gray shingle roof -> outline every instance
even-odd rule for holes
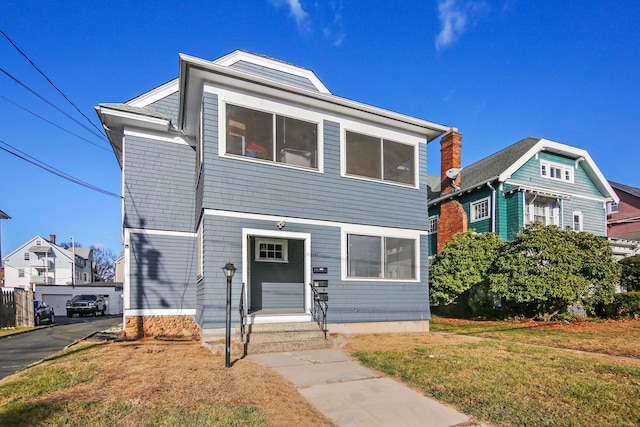
[[[127,104],[108,104],[99,104],[100,107],[108,108],[114,110],[122,111],[154,118],[162,119],[166,120],[170,120],[170,118],[160,113],[147,108],[139,107],[132,106]]]
[[[463,168],[460,174],[460,190],[463,191],[484,183],[493,178],[499,175],[511,166],[542,139],[538,137],[528,137],[472,164]],[[429,198],[432,199],[440,196],[440,176],[429,175],[427,180],[429,188]]]
[[[638,188],[611,181],[609,181],[610,184],[614,189],[619,190],[640,198],[640,188]]]

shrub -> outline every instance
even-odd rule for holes
[[[615,295],[612,303],[603,306],[598,310],[600,315],[607,318],[624,319],[632,318],[640,316],[640,292],[629,292],[625,293],[620,293]]]

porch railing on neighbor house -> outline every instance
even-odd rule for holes
[[[244,282],[241,289],[239,305],[240,323],[241,343],[245,343],[245,326],[248,315],[247,295],[246,286]]]
[[[323,332],[326,340],[328,332],[326,325],[326,320],[328,308],[328,294],[326,291],[327,285],[327,281],[322,280],[320,281],[315,281],[310,284],[313,295],[312,315],[313,319],[317,322],[320,328]],[[325,289],[325,292],[319,292],[319,288]]]

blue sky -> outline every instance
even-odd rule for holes
[[[36,167],[2,150],[13,147],[63,172],[110,193],[121,194],[121,175],[115,156],[93,125],[101,129],[93,107],[99,103],[124,102],[178,76],[178,53],[214,60],[238,48],[267,55],[313,70],[333,94],[457,128],[463,133],[462,165],[468,165],[527,136],[538,136],[586,149],[608,179],[640,188],[640,153],[635,140],[640,133],[640,2],[623,0],[612,2],[585,1],[555,2],[434,0],[404,1],[313,1],[297,0],[128,2],[115,0],[107,2],[5,0],[0,15],[0,28],[92,122],[85,120],[0,33],[0,197],[0,208],[13,218],[2,222],[2,252],[4,256],[35,235],[56,234],[58,242],[74,238],[84,246],[97,245],[121,251],[121,200],[72,183]],[[439,143],[429,144],[428,171],[439,174]]]

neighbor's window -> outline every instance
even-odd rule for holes
[[[415,156],[414,146],[353,132],[346,131],[346,170],[347,174],[413,185],[415,184],[415,176],[414,172]]]
[[[544,161],[540,163],[540,176],[548,178],[568,182],[573,182],[573,167],[566,165],[557,164]]]
[[[608,202],[608,206],[607,204],[608,209],[608,213],[615,213],[619,212],[619,204],[614,201]]]
[[[583,231],[583,213],[578,211],[574,211],[572,217],[573,215],[573,231],[574,231],[578,232]]]
[[[288,241],[281,239],[274,239],[256,238],[255,245],[255,261],[274,262],[288,262]]]
[[[557,200],[538,197],[535,195],[527,195],[525,201],[525,222],[527,223],[538,222],[544,225],[559,225],[559,206]]]
[[[22,277],[21,278],[25,277],[25,273],[24,269],[18,269],[18,277]]]
[[[351,278],[375,278],[398,279],[416,279],[415,239],[411,239],[349,234],[347,238],[348,251],[347,276]]]
[[[428,220],[428,232],[431,233],[437,233],[438,222],[439,216],[437,215],[433,215],[435,216],[430,216]]]
[[[24,260],[30,260],[30,253],[28,252],[24,252]]]
[[[317,168],[318,135],[318,124],[314,123],[228,104],[226,107],[227,123],[226,153],[264,160],[311,168]]]
[[[489,204],[489,198],[486,198],[476,202],[470,204],[471,222],[482,220],[490,217]]]

